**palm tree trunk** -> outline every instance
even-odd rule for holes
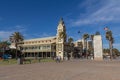
[[[17,43],[15,43],[16,51],[15,52],[15,56],[17,60]]]
[[[3,46],[3,61],[4,59],[5,48]]]
[[[112,41],[109,41],[109,45],[110,51],[110,59],[112,60],[113,59],[112,50]]]
[[[93,59],[94,59],[94,48],[93,39],[92,42],[92,51],[91,51]]]
[[[88,53],[87,42],[87,38],[85,41],[86,45],[85,43],[86,53],[85,52],[86,55],[87,60],[88,58]]]

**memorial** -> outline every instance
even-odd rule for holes
[[[102,39],[101,35],[96,35],[95,34],[93,43],[94,45],[94,60],[103,60],[103,50],[102,43]]]

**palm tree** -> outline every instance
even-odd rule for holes
[[[18,44],[23,41],[23,37],[20,32],[15,32],[11,35],[13,36],[10,36],[10,39],[11,43],[14,43],[16,48],[16,58],[17,60],[17,56]]]
[[[93,44],[89,45],[89,49],[90,53],[94,59],[94,55],[93,50],[94,52],[93,43],[94,35],[92,35],[94,34],[90,35],[90,39],[92,43]]]
[[[73,40],[74,42],[73,38],[69,37],[71,38],[68,38],[68,44],[70,47],[71,49],[72,47],[72,49],[69,50],[72,51],[73,48],[74,47]]]
[[[111,32],[110,30],[106,32],[106,38],[109,42],[110,54],[110,58],[112,61],[113,56],[112,51],[114,40],[114,39],[112,35],[112,30]]]
[[[85,52],[86,56],[87,58],[87,53],[86,55],[87,51],[87,40],[89,37],[89,33],[88,35],[87,33],[83,35],[84,44],[84,48],[86,53]]]
[[[88,35],[87,33],[83,35],[84,45],[87,50],[87,40],[89,37],[89,33]]]
[[[68,38],[68,44],[70,48],[70,50],[68,52],[70,51],[71,55],[70,53],[71,57],[72,57],[74,49],[74,47],[73,40],[74,42],[73,38],[69,37],[71,38]],[[69,54],[68,53],[68,55],[69,55]]]
[[[90,35],[90,38],[93,42],[94,35],[92,35],[94,34]]]
[[[94,35],[90,35],[90,38],[92,42],[92,46],[93,48],[93,43]]]
[[[69,37],[71,38],[68,38],[68,43],[72,43],[73,42],[73,38]]]

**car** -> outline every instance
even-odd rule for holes
[[[13,57],[9,54],[5,53],[2,57],[4,59],[11,59]]]

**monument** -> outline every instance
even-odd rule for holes
[[[102,43],[102,39],[101,35],[96,35],[95,34],[93,43],[94,45],[94,60],[103,60],[103,50]]]

